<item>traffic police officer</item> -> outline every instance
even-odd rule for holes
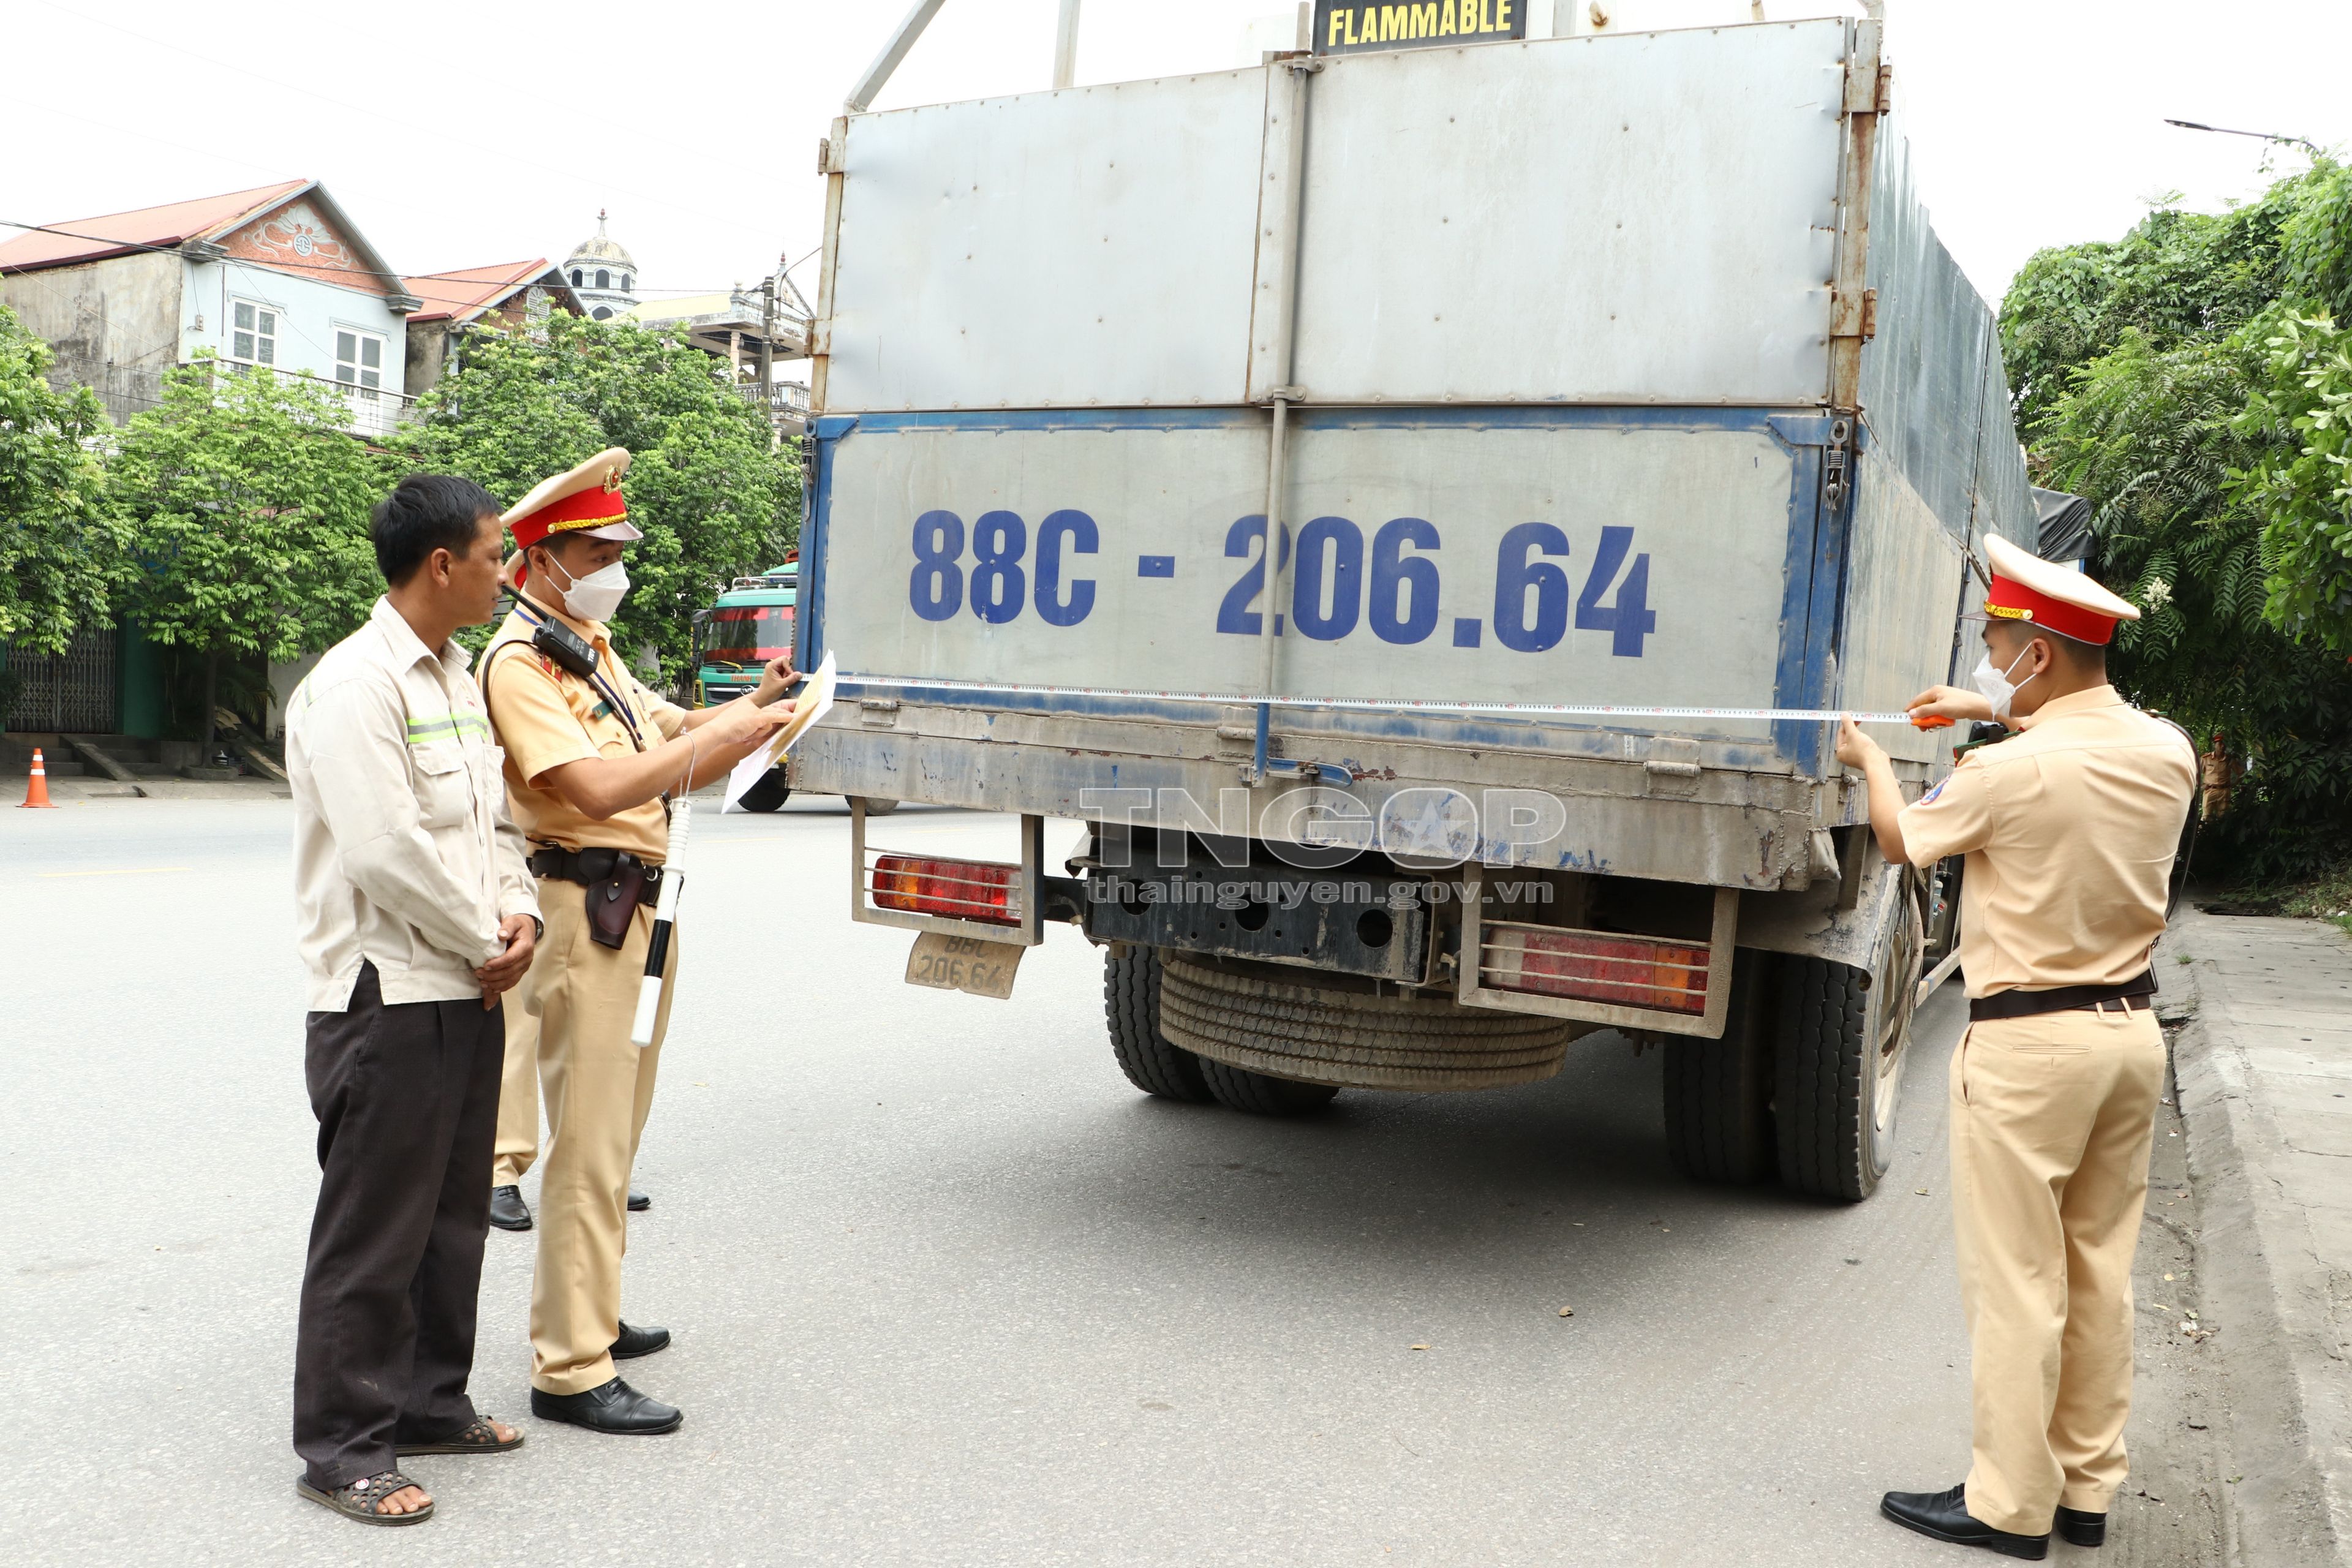
[[[1925,865],[1962,853],[1960,949],[1972,1020],[1949,1063],[1950,1151],[1958,1263],[1972,1347],[1973,1464],[1963,1484],[1940,1493],[1886,1493],[1885,1516],[1929,1537],[2039,1561],[2053,1526],[2078,1546],[2102,1542],[2108,1503],[2127,1473],[2123,1438],[2132,1375],[2132,1269],[2167,1053],[2153,1009],[2152,948],[2165,928],[2169,875],[2197,780],[2195,752],[2185,733],[2125,702],[2107,681],[2104,653],[2117,624],[2139,612],[2080,573],[2042,561],[1996,537],[1987,546],[1992,570],[1974,694],[1939,686],[1914,700],[1913,713],[2000,722],[2020,733],[1969,752],[1943,783],[1907,806],[1884,752],[1848,720],[1840,731],[1838,758],[1866,773],[1872,829],[1890,863]]]
[[[505,778],[515,817],[528,839],[546,929],[536,961],[508,1011],[509,1048],[534,1039],[548,1124],[530,1318],[533,1414],[608,1433],[675,1431],[682,1413],[630,1387],[613,1363],[667,1347],[668,1331],[621,1322],[619,1295],[628,1179],[650,1101],[675,985],[677,947],[673,940],[653,1043],[641,1050],[630,1039],[667,847],[668,795],[722,777],[793,712],[781,694],[794,677],[787,658],[771,663],[757,690],[723,706],[688,713],[636,683],[611,645],[606,625],[628,587],[623,551],[642,534],[628,521],[621,483],[630,454],[615,447],[539,486],[503,516],[521,553],[517,605],[484,652],[478,671],[491,723],[505,752]]]

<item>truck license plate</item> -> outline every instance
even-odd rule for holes
[[[909,955],[904,980],[910,984],[1009,1000],[1024,946],[938,932],[919,934]]]

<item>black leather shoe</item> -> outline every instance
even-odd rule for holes
[[[683,1424],[682,1411],[643,1394],[617,1376],[595,1388],[573,1395],[555,1395],[533,1388],[530,1402],[533,1415],[542,1419],[572,1424],[597,1432],[617,1435],[655,1435],[674,1432]]]
[[[533,1226],[532,1215],[523,1199],[519,1185],[499,1185],[492,1189],[488,1213],[489,1225],[509,1231],[530,1231]]]
[[[2106,1515],[2071,1509],[2061,1505],[2055,1511],[2055,1531],[2070,1543],[2080,1547],[2095,1548],[2102,1546],[2105,1539]]]
[[[650,1208],[650,1196],[640,1191],[631,1188],[627,1193],[626,1206],[629,1212],[645,1212]]]
[[[634,1327],[624,1321],[620,1321],[618,1337],[609,1348],[609,1353],[614,1360],[637,1358],[651,1354],[668,1347],[672,1338],[670,1331],[659,1327]]]
[[[2047,1557],[2049,1534],[2023,1535],[1996,1530],[1974,1518],[1965,1510],[1964,1485],[1938,1493],[1886,1493],[1882,1500],[1882,1513],[1894,1521],[1920,1533],[1950,1543],[1985,1547],[2000,1554],[2036,1562]]]

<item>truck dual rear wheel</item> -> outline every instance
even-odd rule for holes
[[[1770,984],[1779,955],[1742,949],[1736,953],[1723,1037],[1717,1039],[1670,1037],[1665,1047],[1664,1086],[1668,1152],[1677,1169],[1694,1179],[1722,1183],[1752,1183],[1770,1175],[1777,1162],[1771,1110],[1773,1046]]]
[[[1237,1068],[1206,1058],[1197,1058],[1210,1093],[1222,1106],[1251,1114],[1272,1117],[1291,1117],[1309,1113],[1327,1106],[1339,1091],[1337,1087],[1287,1079]]]
[[[1890,921],[1869,970],[1809,956],[1782,959],[1773,1107],[1781,1183],[1793,1190],[1843,1202],[1860,1202],[1874,1191],[1891,1163],[1900,1077],[1907,1051],[1921,965],[1919,905],[1906,886],[1892,889]]]
[[[1200,1058],[1169,1042],[1160,1032],[1159,998],[1161,964],[1152,948],[1115,944],[1104,950],[1104,1001],[1107,1026],[1118,1064],[1129,1082],[1148,1095],[1186,1102],[1205,1103],[1213,1098]]]

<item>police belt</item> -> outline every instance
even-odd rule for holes
[[[2039,990],[2011,990],[1969,1000],[1970,1022],[2021,1018],[2066,1011],[2099,1008],[2114,1003],[2125,1010],[2148,1010],[2158,987],[2152,969],[2128,981],[2112,984],[2082,984]]]
[[[530,869],[540,878],[564,880],[586,886],[609,881],[635,868],[642,873],[646,890],[657,889],[664,871],[661,865],[646,861],[629,852],[605,847],[590,847],[572,852],[559,846],[536,847],[528,862]]]

